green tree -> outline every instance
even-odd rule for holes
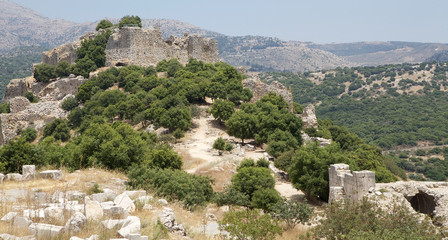
[[[276,220],[271,218],[269,214],[263,214],[260,210],[256,209],[244,209],[246,210],[236,211],[232,210],[224,214],[223,220],[219,221],[220,229],[229,232],[230,236],[234,239],[239,239],[266,240],[275,239],[278,234],[279,236],[282,232],[282,229],[279,224]]]
[[[245,167],[239,169],[237,173],[231,178],[232,187],[248,196],[251,201],[253,195],[257,190],[271,188],[269,189],[273,189],[275,184],[275,180],[271,175],[269,169],[262,167]]]
[[[257,129],[257,121],[254,115],[246,113],[243,111],[237,111],[226,121],[226,125],[228,129],[228,134],[232,136],[234,136],[241,139],[244,144],[244,139],[246,139],[253,138]]]
[[[142,23],[140,17],[138,16],[128,15],[123,17],[122,17],[118,25],[119,25],[119,28],[121,28],[126,25],[136,25],[141,28],[142,27]]]
[[[154,168],[169,169],[181,169],[183,163],[181,158],[170,146],[166,145],[162,145],[157,148],[152,150],[149,160],[150,160],[149,165],[150,166]]]
[[[109,21],[110,20],[104,19],[100,21],[96,27],[96,31],[97,31],[101,29],[105,29],[113,27],[113,24]]]
[[[64,77],[69,76],[70,72],[70,64],[66,61],[59,61],[55,69],[55,75],[58,77]]]
[[[283,201],[278,191],[273,188],[266,188],[264,189],[260,189],[254,192],[253,197],[252,195],[251,207],[258,208],[262,209],[266,211],[271,211],[273,206]]]
[[[29,164],[34,164],[39,165],[38,159],[35,151],[32,145],[24,138],[20,136],[20,138],[11,140],[6,144],[0,148],[0,170],[4,171],[7,173],[15,172],[17,173],[21,172],[22,166]]]
[[[70,97],[66,99],[62,102],[61,108],[67,111],[71,111],[73,109],[78,106],[78,100],[74,97]]]
[[[31,142],[35,140],[37,136],[37,131],[33,128],[29,127],[27,128],[23,130],[22,129],[21,135],[26,141]]]
[[[55,66],[43,63],[36,66],[34,72],[34,78],[39,82],[48,82],[52,79],[57,77],[55,71]]]
[[[56,140],[60,140],[64,142],[68,140],[70,137],[70,129],[68,125],[68,121],[63,119],[55,119],[55,120],[47,124],[44,129],[44,137],[53,136]]]
[[[329,182],[328,169],[330,164],[339,163],[349,163],[350,161],[340,150],[338,146],[334,144],[329,145],[325,147],[321,147],[317,144],[313,144],[300,148],[296,151],[296,155],[289,170],[290,179],[296,188],[302,190],[308,197],[315,198],[320,198],[326,201],[328,200],[329,190]]]
[[[296,200],[288,200],[286,201],[282,201],[271,207],[271,214],[276,218],[280,220],[285,221],[288,229],[292,229],[298,224],[303,224],[309,221],[309,220],[313,214],[314,210],[313,208],[308,206],[308,204],[299,202]]]
[[[216,99],[218,100],[215,100],[211,107],[210,111],[214,118],[218,120],[221,123],[227,120],[231,117],[234,112],[235,105],[230,101],[226,100]]]

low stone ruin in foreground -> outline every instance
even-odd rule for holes
[[[385,209],[396,204],[404,206],[413,211],[421,214],[422,219],[426,215],[432,218],[434,224],[439,225],[444,227],[448,227],[448,182],[433,182],[401,181],[389,183],[375,183],[375,173],[371,171],[355,171],[351,172],[347,164],[332,164],[329,169],[329,180],[330,188],[329,203],[340,200],[347,200],[357,202],[361,200],[365,197],[370,200],[377,202],[379,206]]]

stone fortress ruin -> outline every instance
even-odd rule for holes
[[[181,37],[172,36],[165,41],[159,28],[144,29],[137,27],[125,27],[121,29],[114,29],[114,33],[110,36],[106,48],[106,65],[110,67],[131,65],[154,66],[162,60],[177,58],[182,64],[186,64],[192,58],[206,62],[214,63],[219,61],[218,44],[216,40],[202,37],[198,35],[190,35],[186,33]],[[28,127],[32,127],[38,130],[43,128],[45,124],[57,118],[64,118],[68,113],[59,107],[65,99],[76,94],[79,86],[87,80],[80,76],[71,75],[48,83],[36,82],[33,77],[12,80],[6,88],[3,100],[10,103],[11,113],[0,114],[0,145],[5,144],[22,130]],[[74,64],[77,57],[76,52],[81,46],[82,41],[94,38],[98,33],[102,33],[104,29],[94,33],[87,33],[77,41],[64,44],[42,54],[42,63],[55,65],[64,60],[70,64]],[[32,104],[23,96],[27,92],[31,92],[40,99],[38,103]]]
[[[165,59],[177,58],[182,64],[186,64],[192,58],[206,62],[210,62],[214,63],[219,61],[218,48],[218,42],[214,39],[203,38],[198,35],[190,35],[185,33],[183,37],[177,37],[171,36],[168,40],[164,41],[160,29],[154,28],[146,29],[142,29],[138,27],[125,27],[110,36],[106,48],[106,67],[117,66],[136,65],[145,66],[154,66],[159,62]]]

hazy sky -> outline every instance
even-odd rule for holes
[[[11,0],[38,12],[49,18],[60,18],[76,22],[94,21],[107,17],[119,18],[125,15],[137,15],[143,18],[163,18],[181,20],[206,29],[229,35],[257,35],[277,37],[284,40],[310,41],[323,43],[334,42],[379,41],[408,41],[448,43],[448,0],[291,0],[275,0],[270,1],[262,0],[223,0],[219,1],[207,0],[107,0]]]

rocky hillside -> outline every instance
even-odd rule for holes
[[[448,131],[446,127],[448,123],[448,84],[447,79],[448,67],[447,63],[426,63],[419,64],[409,64],[387,65],[371,67],[337,68],[332,70],[309,72],[303,74],[279,73],[263,73],[259,77],[266,82],[279,81],[287,86],[291,86],[294,100],[300,103],[314,103],[319,105],[316,109],[317,116],[322,119],[328,118],[337,124],[345,126],[368,142],[389,149],[394,147],[437,145],[448,144]]]
[[[203,29],[184,22],[166,19],[147,19],[142,21],[144,29],[152,26],[159,27],[162,31],[164,38],[168,38],[170,35],[181,36],[186,32],[193,34],[199,34],[205,37],[217,38],[221,57],[224,61],[236,66],[243,66],[257,70],[274,70],[300,72],[311,70],[354,65],[349,62],[327,51],[309,48],[300,43],[286,42],[272,37],[250,36],[234,37]],[[0,27],[5,30],[0,35],[0,55],[15,47],[36,45],[51,48],[67,42],[73,41],[86,32],[93,30],[97,23],[74,23],[62,20],[54,20],[44,17],[38,13],[20,6],[7,0],[0,0]],[[118,19],[109,19],[113,22],[118,22]]]
[[[429,59],[434,55],[444,51],[448,49],[448,44],[432,43],[404,42],[395,42],[365,42],[349,43],[327,44],[316,44],[312,43],[307,45],[308,47],[328,51],[347,60],[355,63],[358,65],[377,65],[388,64],[411,63],[423,62]]]
[[[4,52],[16,47],[29,46],[44,46],[51,47],[65,43],[76,39],[85,32],[93,30],[96,25],[95,23],[83,23],[79,24],[59,19],[50,19],[43,16],[36,12],[26,8],[7,0],[0,0],[0,25],[2,30],[0,33],[0,54],[3,54]]]

